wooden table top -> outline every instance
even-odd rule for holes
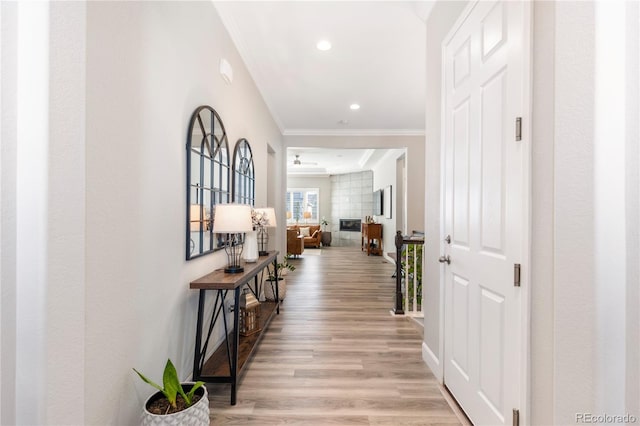
[[[263,270],[266,266],[274,261],[279,253],[278,251],[271,251],[265,256],[260,256],[256,263],[249,263],[243,262],[244,272],[233,274],[224,272],[224,267],[215,270],[206,275],[195,280],[190,283],[190,289],[218,290],[231,290],[243,285]]]

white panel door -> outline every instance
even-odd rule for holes
[[[445,348],[444,382],[475,425],[511,424],[513,409],[519,409],[522,400],[521,323],[521,289],[514,286],[514,264],[523,264],[526,251],[523,247],[528,226],[525,201],[528,194],[526,174],[528,169],[525,141],[515,141],[515,122],[526,110],[524,106],[525,75],[523,71],[523,57],[529,53],[524,31],[529,29],[524,20],[529,15],[528,6],[519,1],[480,1],[469,7],[445,42],[443,49],[444,83],[443,101],[444,113],[444,165],[443,170],[445,235],[450,235],[450,244],[445,244],[445,253],[450,259],[450,264],[443,263],[445,282]]]

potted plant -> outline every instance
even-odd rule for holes
[[[280,302],[284,300],[286,293],[286,281],[285,277],[288,271],[294,271],[295,267],[289,263],[290,256],[288,254],[284,256],[282,263],[277,263],[278,287],[278,294]],[[268,275],[264,287],[265,299],[269,301],[275,301],[275,273],[268,267]]]
[[[283,262],[277,264],[278,270],[278,276],[282,276],[282,277],[286,276],[288,271],[295,271],[296,267],[289,263],[289,260],[293,257],[289,254],[287,254],[283,256]]]
[[[323,215],[321,222],[322,230],[321,239],[322,247],[331,246],[332,236],[331,232],[326,230],[329,223],[325,218]]]
[[[138,374],[141,379],[158,390],[145,401],[141,422],[143,426],[177,425],[206,426],[210,425],[208,393],[202,381],[181,383],[174,365],[168,359],[163,374],[163,387],[150,380],[134,368],[133,370]]]

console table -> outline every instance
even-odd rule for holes
[[[246,284],[258,300],[261,288],[258,276],[272,263],[277,279],[277,251],[272,251],[265,256],[261,256],[256,263],[244,263],[244,273],[233,274],[225,273],[223,268],[214,271],[190,283],[190,288],[199,290],[196,336],[193,370],[193,380],[214,383],[231,383],[231,406],[236,404],[238,377],[247,361],[251,356],[274,315],[279,313],[279,297],[277,284],[274,288],[276,302],[261,302],[260,325],[261,331],[248,336],[239,336],[239,304],[242,287]],[[224,324],[225,340],[206,361],[205,359],[210,339],[216,324],[220,320]],[[206,295],[210,292],[215,292],[215,302],[207,330],[203,330],[204,324],[205,305]],[[225,298],[229,291],[234,291],[233,329],[228,331],[227,312],[225,305]],[[203,343],[203,331],[207,333]],[[254,283],[253,288],[249,282],[253,279]]]
[[[383,250],[382,231],[382,224],[376,223],[362,223],[361,228],[361,251],[367,250],[367,255],[369,255],[372,253],[376,255],[381,255]],[[376,248],[372,248],[372,244],[375,240],[376,244]]]

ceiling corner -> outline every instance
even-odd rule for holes
[[[421,1],[416,1],[414,4],[414,8],[415,12],[422,21],[426,23],[437,0],[425,0]]]
[[[250,78],[253,79],[255,85],[281,134],[284,134],[285,128],[282,121],[277,113],[275,109],[262,89],[265,86],[261,83],[263,79],[259,66],[253,61],[247,44],[242,36],[242,32],[233,15],[230,10],[225,10],[225,2],[221,1],[213,1],[214,6],[242,61],[248,72]]]

